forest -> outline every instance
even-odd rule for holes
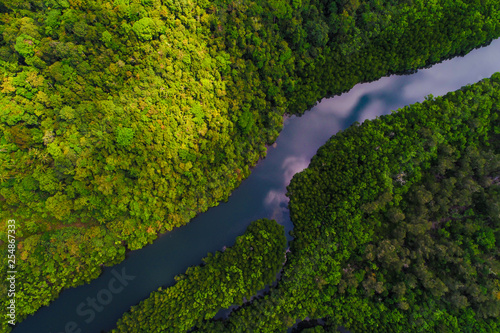
[[[224,200],[249,175],[251,167],[266,154],[266,146],[274,142],[282,127],[284,114],[301,114],[320,98],[349,90],[355,83],[373,80],[390,73],[411,71],[456,55],[463,54],[500,36],[499,3],[495,0],[465,2],[452,0],[411,0],[399,2],[387,0],[267,0],[236,2],[221,0],[116,0],[107,2],[92,0],[3,0],[0,4],[0,192],[0,217],[3,222],[13,218],[17,221],[18,321],[55,299],[63,289],[87,283],[99,275],[103,266],[110,266],[123,261],[127,250],[139,249],[156,239],[158,235],[186,224],[191,218]],[[0,224],[0,246],[7,261],[7,224]],[[0,303],[7,305],[7,287],[0,285]],[[9,331],[5,323],[0,323],[1,331]]]
[[[435,99],[430,97],[424,102],[407,106],[389,115],[352,126],[332,137],[318,152],[307,169],[295,175],[288,188],[294,236],[281,279],[265,296],[234,311],[226,320],[210,320],[197,327],[197,332],[281,332],[297,323],[306,332],[336,332],[339,325],[355,332],[499,332],[500,325],[500,72],[490,78]]]

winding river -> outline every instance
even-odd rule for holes
[[[332,98],[324,99],[302,117],[292,117],[285,119],[285,126],[275,144],[268,149],[267,157],[258,163],[249,177],[233,193],[228,202],[219,205],[198,216],[187,225],[163,235],[152,244],[128,254],[127,259],[118,265],[105,269],[99,278],[86,285],[63,291],[58,299],[14,327],[13,333],[95,333],[112,329],[119,318],[133,305],[138,303],[159,287],[173,284],[175,275],[183,273],[188,266],[198,265],[208,252],[220,250],[225,246],[231,246],[238,235],[242,234],[251,221],[261,218],[273,218],[285,226],[287,236],[292,227],[287,208],[286,187],[293,175],[307,167],[311,158],[329,137],[356,121],[361,122],[390,112],[405,105],[421,101],[429,94],[438,96],[488,77],[500,69],[500,39],[487,46],[473,51],[465,56],[452,59],[410,75],[384,77],[378,81],[356,85],[350,92]],[[97,298],[103,305],[94,303]]]

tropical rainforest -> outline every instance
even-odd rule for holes
[[[250,172],[250,167],[266,155],[266,145],[271,144],[279,134],[285,113],[301,114],[320,98],[348,90],[356,83],[376,79],[389,73],[411,71],[453,56],[463,54],[500,36],[499,1],[413,0],[402,1],[380,0],[266,0],[237,2],[221,0],[121,0],[107,1],[85,0],[1,0],[0,5],[0,215],[3,222],[15,218],[17,225],[17,321],[21,320],[57,297],[61,290],[88,282],[100,274],[102,266],[116,264],[124,259],[126,251],[138,249],[156,239],[157,235],[183,225],[196,215],[226,199]],[[7,259],[7,225],[0,224],[1,247]],[[2,283],[0,290],[2,304],[7,305],[7,288]],[[9,330],[3,321],[1,330]],[[0,278],[6,277],[3,269]]]
[[[306,332],[337,331],[339,325],[355,332],[499,332],[500,325],[500,72],[490,78],[438,98],[404,107],[393,114],[352,126],[332,137],[318,152],[307,169],[295,175],[288,188],[294,236],[281,279],[266,295],[236,310],[226,320],[210,320],[197,327],[197,332],[281,332],[299,321]]]

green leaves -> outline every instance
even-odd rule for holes
[[[111,48],[115,48],[116,46],[116,44],[114,42],[113,35],[107,30],[103,32],[102,35],[101,39],[107,47]]]
[[[142,18],[133,24],[132,29],[137,35],[141,40],[146,41],[151,40],[156,34],[158,30],[157,31],[158,28],[154,20],[148,17],[146,17]]]
[[[372,80],[390,72],[402,71],[459,53],[463,53],[498,36],[498,1],[460,3],[444,0],[407,4],[393,1],[365,2],[304,1],[212,2],[169,1],[160,6],[160,1],[76,1],[58,0],[22,2],[10,0],[0,11],[1,57],[0,140],[6,153],[0,168],[0,214],[26,220],[26,240],[46,233],[67,217],[79,221],[83,233],[96,221],[106,225],[108,233],[134,250],[153,240],[157,233],[187,223],[191,217],[224,199],[249,173],[249,167],[266,154],[265,146],[275,140],[282,126],[284,112],[302,113],[323,96],[344,92],[357,82]],[[426,165],[417,168],[420,152],[435,156],[439,137],[427,139],[428,145],[413,153],[405,148],[415,142],[409,137],[407,142],[400,142],[406,164],[383,179],[366,174],[370,182],[360,182],[350,201],[343,198],[347,193],[338,193],[325,213],[315,209],[315,229],[309,230],[298,225],[296,248],[311,253],[315,251],[314,240],[324,235],[329,239],[320,247],[324,254],[336,247],[344,254],[335,260],[322,259],[324,264],[308,267],[308,272],[335,266],[340,258],[349,255],[349,245],[360,245],[371,238],[369,226],[381,225],[379,217],[365,223],[360,212],[350,219],[359,199],[366,203],[367,211],[384,213],[391,188],[388,183],[401,176],[395,184],[394,203]],[[447,127],[459,126],[456,139],[463,144],[485,135],[489,125],[481,121],[451,124]],[[96,275],[100,268],[89,265],[73,271],[75,282]],[[348,226],[356,232],[349,238],[335,243],[342,226]],[[58,292],[36,277],[39,295]],[[29,190],[23,186],[33,176],[39,183],[39,189]],[[362,154],[351,163],[378,159],[379,155]],[[398,158],[382,160],[373,169],[381,164],[396,165]],[[83,249],[73,253],[75,260],[88,255]],[[351,165],[350,180],[357,180],[360,176]],[[498,205],[492,201],[486,206],[493,212],[498,212]],[[351,155],[337,152],[339,159],[350,161]],[[72,283],[68,277],[59,281],[62,287]],[[309,178],[311,187],[322,179]],[[474,128],[474,132],[462,132],[464,126]],[[326,188],[335,185],[338,179],[331,179]],[[489,238],[485,238],[482,247],[490,247]],[[441,169],[449,169],[449,163],[442,161]],[[122,257],[111,250],[109,256]],[[392,214],[399,221],[401,214]]]
[[[25,34],[22,34],[16,38],[16,42],[14,47],[17,52],[22,56],[25,58],[28,58],[34,55],[36,46],[37,46],[38,42],[34,38],[30,36]]]
[[[125,127],[118,127],[115,132],[117,144],[122,147],[126,147],[130,146],[134,138],[134,134],[135,132],[133,129]]]
[[[253,115],[250,111],[244,111],[241,115],[238,120],[238,125],[244,134],[248,134],[251,130],[255,123],[255,121]]]

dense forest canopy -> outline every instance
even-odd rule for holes
[[[429,2],[421,0],[399,2],[389,1],[263,0],[259,1],[117,0],[106,2],[91,0],[4,0],[0,5],[0,203],[0,217],[4,220],[15,218],[18,226],[18,321],[53,300],[62,289],[82,284],[98,276],[102,266],[115,264],[124,259],[126,249],[139,249],[156,238],[157,234],[185,224],[198,213],[228,198],[230,192],[250,173],[249,168],[266,154],[266,146],[275,140],[281,128],[284,112],[301,114],[321,97],[346,91],[359,82],[375,79],[388,73],[412,70],[454,55],[465,53],[500,36],[499,3],[495,0],[469,2],[446,0]],[[6,224],[0,225],[0,239],[6,240]],[[6,288],[1,286],[0,294],[6,302]]]
[[[236,311],[227,320],[207,321],[198,331],[248,332],[253,331],[280,332],[299,321],[314,319],[323,320],[323,324],[304,331],[335,331],[340,324],[353,332],[497,332],[500,328],[500,86],[500,72],[490,78],[438,98],[408,106],[390,115],[354,125],[332,137],[318,152],[307,169],[294,176],[288,188],[294,237],[281,280],[266,297]]]

